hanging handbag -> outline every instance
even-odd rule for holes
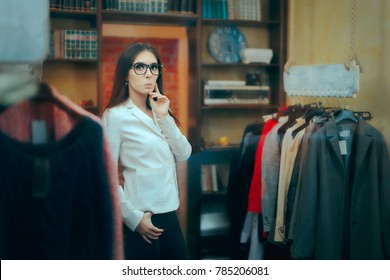
[[[284,85],[284,89],[288,96],[309,96],[332,97],[355,97],[355,95],[359,90],[359,75],[360,71],[359,66],[354,63],[348,68],[343,64],[324,64],[300,66],[291,66],[283,73]]]

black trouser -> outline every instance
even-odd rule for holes
[[[152,244],[147,243],[138,232],[134,232],[124,225],[124,243],[125,259],[140,260],[158,260],[156,259],[174,260],[189,259],[189,252],[182,233],[176,212],[167,212],[169,213],[157,214],[153,214],[151,218],[153,225],[164,230],[157,240],[151,239]]]

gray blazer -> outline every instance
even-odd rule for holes
[[[364,120],[360,120],[355,130],[351,130],[352,144],[349,154],[349,173],[345,167],[345,158],[341,155],[338,130],[335,120],[331,119],[310,137],[308,157],[304,159],[300,183],[300,194],[297,211],[294,239],[292,243],[291,253],[293,258],[308,259],[385,259],[390,257],[390,167],[388,150],[384,138],[379,131]]]

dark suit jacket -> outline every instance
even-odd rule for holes
[[[234,159],[232,161],[229,178],[229,183],[227,193],[227,206],[230,223],[230,231],[229,235],[231,242],[231,259],[238,259],[247,258],[247,254],[244,255],[241,249],[240,237],[247,211],[249,189],[253,173],[255,156],[257,146],[264,123],[257,123],[249,125],[245,128],[240,147],[239,155]]]
[[[295,233],[291,253],[294,258],[335,259],[383,259],[390,257],[390,169],[388,149],[381,133],[365,121],[361,119],[353,133],[353,142],[349,162],[349,172],[345,167],[345,158],[341,155],[336,121],[332,119],[312,135],[309,144],[309,151],[303,165],[300,183],[300,195],[295,227]]]

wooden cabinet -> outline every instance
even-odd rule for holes
[[[235,145],[239,144],[242,131],[245,125],[259,119],[263,113],[274,111],[285,102],[285,95],[283,91],[282,77],[284,64],[286,60],[286,0],[233,1],[198,1],[198,9],[204,17],[199,16],[198,25],[198,83],[198,91],[191,104],[196,104],[198,113],[196,114],[197,118],[192,132],[195,138],[194,143],[195,150],[217,145],[220,137],[227,136],[230,144]],[[271,63],[220,63],[210,53],[208,42],[209,34],[218,27],[238,29],[244,36],[246,40],[247,48],[255,48],[272,49],[273,55]],[[269,104],[254,104],[235,102],[223,105],[219,104],[212,105],[204,103],[204,84],[211,80],[235,81],[246,81],[248,73],[258,74],[261,85],[269,86]],[[211,12],[211,17],[204,11],[210,7],[202,7],[202,3],[211,6],[211,11],[219,8],[212,6],[214,2],[221,3],[227,2],[226,6],[233,2],[244,5],[248,5],[258,2],[261,8],[260,20],[229,19],[215,18],[220,15],[216,12]],[[256,7],[249,7],[241,6],[242,10]],[[231,12],[225,12],[225,17]],[[234,18],[243,18],[241,15]],[[205,13],[208,18],[204,18]]]

